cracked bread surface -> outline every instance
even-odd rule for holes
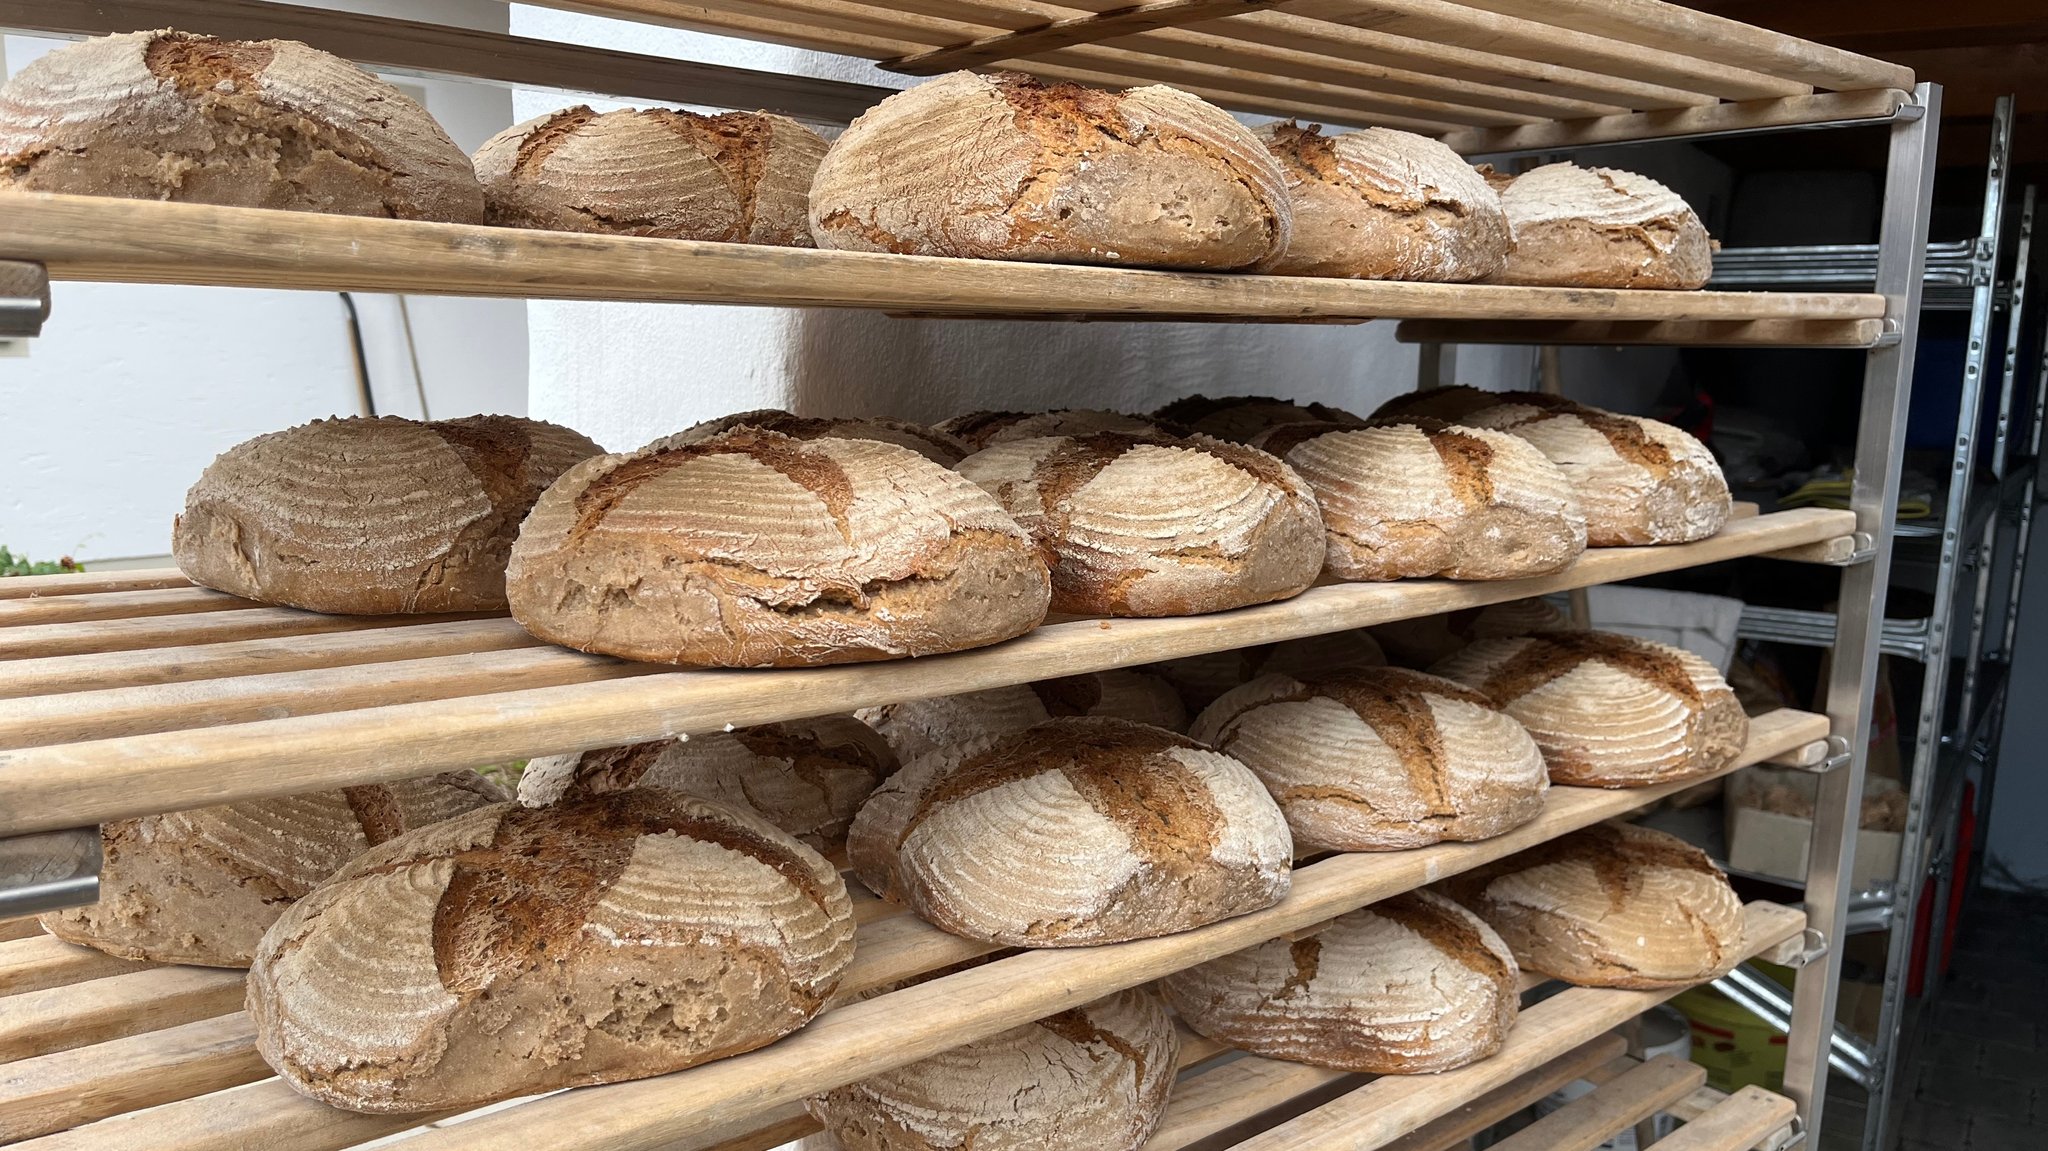
[[[1712,273],[1712,241],[1695,211],[1671,189],[1644,175],[1608,168],[1585,168],[1566,162],[1542,166],[1515,177],[1499,195],[1514,233],[1514,246],[1503,267],[1487,279],[1492,283],[1626,289],[1690,290],[1704,287]]]
[[[536,809],[501,803],[402,835],[366,852],[287,911],[264,937],[249,976],[248,1006],[260,1056],[297,1091],[349,1111],[396,1113],[468,1107],[518,1095],[660,1074],[760,1047],[801,1026],[820,1011],[852,959],[855,926],[848,895],[836,870],[816,853],[751,813],[657,788],[637,788]]]
[[[426,111],[394,87],[338,57],[290,40],[239,41],[161,30],[100,37],[57,49],[31,62],[0,88],[0,188],[465,223],[484,222],[483,194],[468,159]]]
[[[672,436],[633,453],[595,458],[564,475],[536,504],[514,548],[508,578],[512,615],[537,636],[566,646],[641,660],[705,666],[808,666],[934,654],[991,644],[1026,632],[1043,620],[1051,592],[1049,574],[1037,548],[993,498],[963,478],[904,447],[873,440],[827,436],[809,441],[743,425],[703,439]]]

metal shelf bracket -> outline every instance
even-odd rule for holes
[[[50,313],[50,292],[47,272],[43,264],[27,261],[0,260],[0,340],[37,337]]]
[[[100,828],[95,826],[24,835],[0,840],[0,918],[16,918],[97,902],[102,861]]]

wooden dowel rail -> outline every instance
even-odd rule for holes
[[[1471,1100],[1386,1145],[1383,1151],[1447,1151],[1465,1146],[1466,1141],[1625,1053],[1627,1041],[1612,1031],[1586,1043],[1563,1056]]]
[[[51,936],[38,935],[0,942],[0,997],[74,984],[144,969],[146,964],[109,955],[101,951],[64,942]]]
[[[104,571],[95,570],[46,576],[8,577],[0,580],[0,600],[22,598],[182,588],[192,587],[190,581],[174,568]]]

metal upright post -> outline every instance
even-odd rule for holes
[[[1868,727],[1880,642],[1908,405],[1915,352],[1940,109],[1940,87],[1923,83],[1915,89],[1919,117],[1897,121],[1891,127],[1876,291],[1886,296],[1889,340],[1867,354],[1850,503],[1860,529],[1874,542],[1871,560],[1845,568],[1841,578],[1834,653],[1828,680],[1827,707],[1832,733],[1850,746],[1848,765],[1820,776],[1805,891],[1809,925],[1822,952],[1803,970],[1795,992],[1784,1082],[1786,1093],[1798,1103],[1809,1131],[1817,1130],[1822,1117],[1851,884],[1849,880],[1868,750]]]

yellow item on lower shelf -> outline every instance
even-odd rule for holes
[[[1787,1046],[1785,1035],[1708,986],[1690,989],[1671,1000],[1671,1005],[1687,1017],[1692,1029],[1691,1060],[1706,1069],[1708,1085],[1723,1092],[1733,1092],[1744,1086],[1755,1085],[1774,1092],[1782,1090]]]

